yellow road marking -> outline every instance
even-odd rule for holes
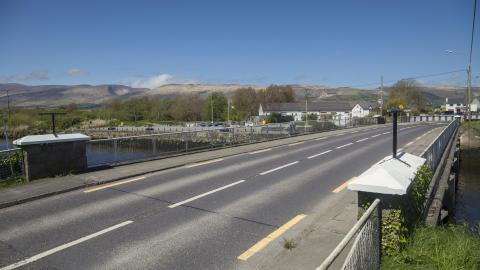
[[[353,181],[356,177],[353,177],[351,178],[347,181],[332,191],[332,192],[337,193],[341,192],[341,191],[347,187],[349,183]]]
[[[190,164],[185,166],[186,168],[190,168],[199,166],[213,163],[221,161],[223,161],[223,160],[221,157],[220,159],[216,159],[204,162]]]
[[[292,219],[270,234],[258,242],[256,244],[246,251],[239,256],[238,255],[238,259],[246,261],[249,257],[260,251],[265,247],[271,242],[280,236],[284,233],[289,229],[306,217],[306,215],[302,214],[296,216]]]
[[[96,191],[101,190],[112,187],[128,183],[140,180],[145,179],[145,176],[140,176],[142,177],[138,177],[124,180],[109,184],[107,184],[94,188],[83,191],[84,193],[88,193]]]
[[[257,151],[249,152],[249,154],[255,154],[264,152],[272,150],[272,148],[268,148],[268,149],[259,150]]]
[[[303,141],[299,142],[298,142],[290,144],[287,146],[292,146],[302,144],[305,142]]]

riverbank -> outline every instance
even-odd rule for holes
[[[480,208],[477,207],[480,205],[480,139],[480,120],[462,125],[460,139],[460,165],[458,186],[457,191],[457,195],[455,217],[455,223],[460,224],[466,223],[472,226],[477,226],[480,221]]]

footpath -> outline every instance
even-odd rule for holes
[[[311,213],[300,223],[293,227],[282,236],[282,239],[277,239],[258,254],[255,258],[251,258],[248,264],[243,265],[242,269],[265,269],[288,270],[294,269],[299,270],[309,270],[316,269],[332,251],[354,225],[357,220],[358,209],[357,204],[357,193],[347,189],[341,193],[331,196],[325,200]],[[398,149],[399,153],[401,151],[416,155],[421,155],[430,144],[441,132],[446,127],[442,126],[425,133],[413,141],[409,143],[403,148]],[[350,246],[347,246],[331,267],[331,269],[340,269],[347,254]],[[278,246],[283,246],[284,239],[292,240],[296,244],[295,248],[289,250],[284,248],[279,252]]]
[[[316,133],[291,137],[269,141],[230,147],[220,148],[198,152],[187,153],[169,157],[160,158],[155,160],[147,161],[112,167],[80,174],[76,175],[69,175],[35,180],[26,184],[18,185],[0,189],[0,209],[19,204],[87,187],[111,182],[159,171],[184,166],[189,164],[211,160],[250,152],[275,147],[282,146],[298,142],[312,140],[322,137],[331,136],[348,131],[363,130],[386,127],[390,124],[367,126]]]

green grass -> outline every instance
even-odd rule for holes
[[[413,233],[405,249],[394,255],[383,257],[381,269],[454,269],[480,269],[480,235],[478,231],[473,232],[466,227],[451,225],[447,227],[421,227],[416,229]]]
[[[465,127],[472,128],[478,131],[480,131],[480,121],[473,121],[473,120],[469,122],[464,122],[462,125]]]
[[[13,179],[2,182],[0,182],[0,189],[16,185],[27,183],[26,179],[22,178],[16,178],[18,179]]]

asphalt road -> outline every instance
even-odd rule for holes
[[[283,225],[295,226],[295,222],[301,222],[301,218],[291,221],[298,215],[307,215],[330,196],[338,196],[347,180],[360,174],[374,163],[391,153],[392,136],[390,127],[354,132],[345,129],[345,134],[259,151],[164,171],[105,185],[68,193],[0,210],[0,270],[12,269],[240,269],[246,262],[238,257],[248,260],[265,242],[250,248]],[[408,125],[399,127],[399,148],[439,125]],[[249,249],[248,256],[243,253]]]

